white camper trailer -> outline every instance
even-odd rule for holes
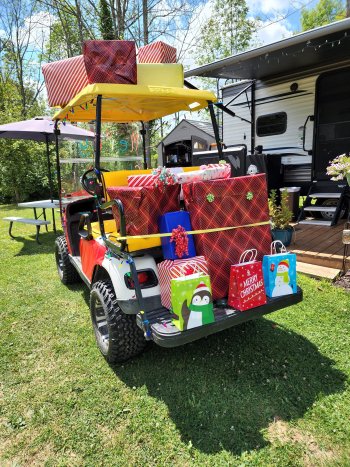
[[[269,189],[297,185],[302,187],[302,193],[308,195],[299,217],[300,222],[330,226],[335,224],[344,212],[348,191],[346,182],[332,182],[326,174],[326,168],[330,160],[336,156],[350,150],[350,18],[300,34],[290,38],[218,61],[186,72],[185,77],[198,76],[217,77],[222,85],[222,108],[223,112],[222,141],[226,146],[245,144],[248,148],[246,158],[255,161],[260,170],[267,170]]]

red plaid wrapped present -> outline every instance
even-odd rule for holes
[[[110,187],[106,189],[111,199],[119,199],[123,202],[126,222],[127,235],[142,235],[158,233],[158,218],[167,212],[178,211],[180,208],[179,202],[180,188],[179,184],[165,187],[161,189],[154,187]],[[119,213],[116,207],[112,207],[118,230],[120,222]]]
[[[158,41],[142,47],[138,49],[138,63],[176,63],[176,48],[173,47],[161,41]]]
[[[57,61],[43,65],[42,70],[44,76],[48,97],[50,107],[60,106],[63,107],[77,94],[86,86],[89,84],[88,78],[85,67],[84,59],[82,55],[68,59]]]
[[[219,180],[191,183],[183,185],[183,191],[186,208],[190,212],[192,226],[194,230],[236,226],[269,221],[266,180],[265,173],[253,176],[248,176]],[[271,240],[270,224],[265,225],[206,234],[195,235],[196,250],[198,254],[205,256],[207,260],[211,279],[214,299],[226,298],[228,293],[230,266],[237,263],[242,252],[247,249],[255,248],[259,251],[258,260],[269,251]]]
[[[171,307],[171,280],[180,277],[198,272],[200,272],[204,275],[208,275],[208,268],[206,260],[203,256],[197,256],[189,259],[166,260],[158,264],[158,268],[159,282],[161,294],[161,301],[163,306],[169,310]]]
[[[252,249],[250,250],[246,250],[241,256],[238,264],[231,266],[228,302],[229,306],[241,311],[243,311],[263,305],[267,302],[264,284],[262,265],[262,261],[256,261],[257,253],[257,249]]]
[[[142,175],[134,175],[128,176],[128,186],[133,187],[140,187],[144,186],[153,187],[155,183],[156,177],[155,175],[149,174],[146,174]]]
[[[136,50],[134,41],[104,40],[90,40],[84,42],[83,52],[89,83],[106,83],[129,84],[137,84]]]

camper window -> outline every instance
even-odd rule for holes
[[[257,136],[261,137],[281,134],[285,132],[287,128],[287,114],[284,112],[279,112],[277,113],[269,114],[258,117],[256,122]]]

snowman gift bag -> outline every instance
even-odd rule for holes
[[[181,331],[211,323],[215,321],[213,307],[213,303],[211,290],[210,277],[199,273],[195,273],[190,275],[186,275],[182,277],[175,278],[171,280],[171,300],[173,316],[172,322]]]
[[[266,304],[266,298],[261,261],[256,261],[257,253],[257,249],[251,249],[245,251],[240,258],[239,263],[231,266],[229,288],[228,305],[238,310],[243,311]]]
[[[271,245],[271,254],[263,256],[263,269],[266,292],[267,296],[274,298],[276,297],[293,294],[297,292],[296,256],[295,254],[288,252],[282,242],[278,241],[274,241]],[[277,254],[277,247],[279,247],[280,252]]]

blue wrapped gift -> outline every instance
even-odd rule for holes
[[[169,233],[180,225],[187,231],[191,231],[192,229],[189,212],[185,211],[178,211],[176,212],[170,212],[163,215],[159,218],[159,229],[160,233]],[[175,243],[170,241],[170,237],[165,237],[161,238],[162,247],[164,258],[170,260],[191,258],[196,256],[196,252],[194,244],[193,235],[188,235],[188,255],[185,255],[181,258],[178,257],[175,252]]]
[[[266,294],[269,297],[277,297],[292,294],[297,292],[296,255],[287,251],[283,243],[279,241],[276,241],[271,243],[271,254],[263,256],[263,271]],[[276,251],[278,247],[279,252]]]

